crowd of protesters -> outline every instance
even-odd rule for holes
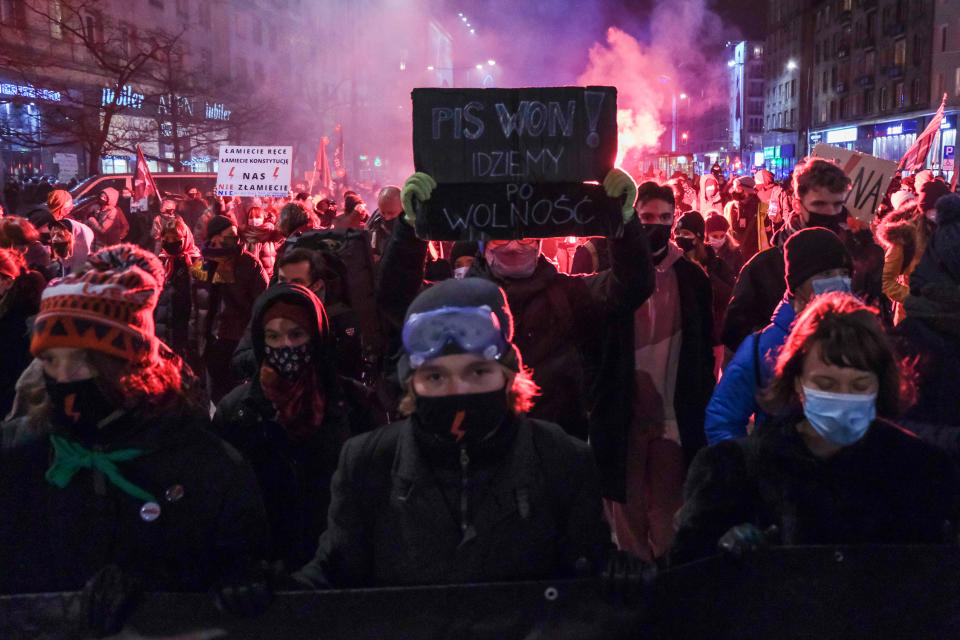
[[[895,180],[873,220],[856,219],[844,207],[851,180],[832,162],[808,158],[780,185],[769,171],[728,179],[718,167],[705,176],[637,181],[617,168],[603,180],[606,193],[622,200],[623,234],[611,238],[491,240],[475,244],[428,241],[415,234],[417,201],[428,201],[437,183],[422,172],[380,191],[372,214],[359,194],[243,199],[205,195],[194,185],[183,194],[151,195],[142,212],[117,203],[128,194],[104,188],[96,207],[77,220],[69,191],[46,188],[42,205],[15,205],[0,221],[0,328],[5,354],[0,374],[0,594],[85,590],[97,604],[86,617],[96,634],[116,632],[125,606],[144,590],[212,591],[222,609],[249,616],[269,606],[272,590],[439,584],[621,574],[628,568],[668,567],[721,552],[740,556],[762,545],[956,543],[960,512],[960,397],[950,385],[960,363],[960,199],[928,171]]]

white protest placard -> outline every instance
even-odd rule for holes
[[[819,142],[813,149],[812,156],[836,161],[840,167],[851,180],[851,187],[845,203],[850,215],[868,224],[873,221],[876,210],[882,202],[890,183],[898,167],[896,162],[880,159],[870,155],[837,147]]]
[[[217,181],[217,196],[284,197],[289,195],[291,178],[292,160],[292,146],[239,146],[227,145],[220,147]]]

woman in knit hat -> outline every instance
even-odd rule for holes
[[[565,434],[558,425],[526,418],[537,390],[513,342],[513,320],[502,289],[484,278],[448,279],[419,294],[409,307],[402,333],[404,352],[398,370],[407,392],[400,405],[407,419],[346,441],[333,482],[328,526],[321,538],[315,559],[293,577],[313,587],[335,587],[456,583],[549,578],[574,574],[574,566],[599,568],[610,537],[603,523],[598,477],[588,445]]]
[[[374,413],[372,397],[361,385],[338,375],[334,343],[323,304],[310,289],[300,285],[277,283],[257,299],[250,325],[257,370],[252,380],[237,387],[220,401],[213,422],[215,431],[236,448],[252,463],[262,489],[271,528],[269,561],[281,561],[287,572],[297,570],[312,558],[320,534],[326,527],[326,515],[330,497],[330,483],[343,444],[350,436],[365,432],[385,422],[385,412]]]
[[[157,240],[160,249],[159,257],[164,266],[165,278],[155,314],[156,334],[195,370],[201,371],[201,363],[197,349],[197,331],[191,332],[190,321],[194,305],[194,289],[190,273],[191,268],[201,257],[200,251],[196,246],[188,226],[178,215],[168,216],[158,231]]]
[[[724,216],[716,213],[711,213],[705,220],[705,240],[719,257],[726,262],[733,272],[739,274],[744,262],[738,243],[729,232],[730,228],[729,223]]]
[[[55,281],[43,293],[30,350],[42,362],[47,398],[38,411],[4,426],[0,474],[0,593],[72,591],[86,587],[90,603],[111,602],[121,611],[134,589],[203,591],[223,582],[243,581],[252,576],[266,541],[266,519],[251,468],[207,430],[205,408],[190,377],[182,374],[181,360],[154,337],[153,315],[164,270],[155,256],[132,245],[116,245],[89,257],[90,269]],[[96,607],[87,612],[97,634],[115,633],[121,621]]]

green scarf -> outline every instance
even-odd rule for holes
[[[76,472],[82,468],[97,469],[106,475],[110,482],[129,495],[147,502],[156,502],[156,498],[146,491],[130,482],[122,476],[115,463],[133,459],[145,454],[141,449],[124,449],[106,453],[89,450],[77,443],[52,434],[50,440],[55,452],[55,458],[45,475],[46,480],[60,488],[68,486]]]

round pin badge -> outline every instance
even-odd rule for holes
[[[155,502],[147,502],[140,508],[140,515],[141,519],[147,522],[153,522],[160,516],[161,510],[160,506]]]
[[[182,485],[177,484],[170,487],[164,492],[164,497],[167,502],[176,502],[183,498],[184,493],[184,489]]]

